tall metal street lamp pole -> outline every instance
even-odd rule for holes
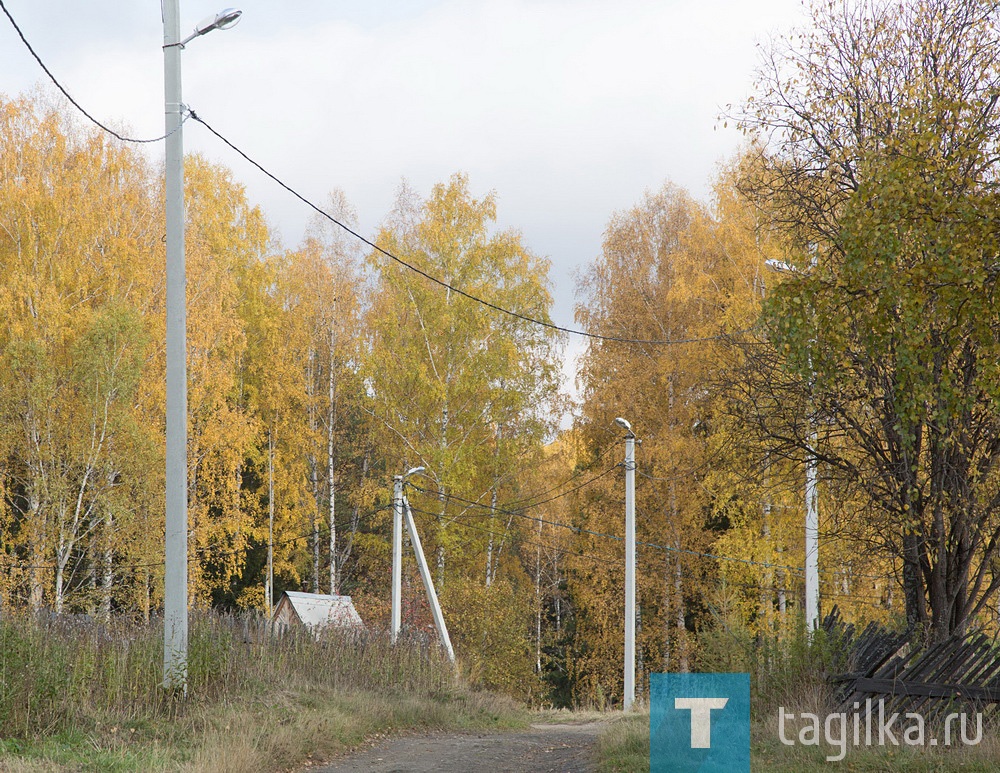
[[[635,532],[635,460],[634,453],[636,437],[629,422],[619,416],[614,422],[626,431],[625,444],[625,468],[626,474],[625,507],[626,511],[625,528],[625,549],[626,555],[625,578],[624,686],[624,695],[623,706],[624,712],[630,710],[635,700],[635,649],[636,627],[635,581],[636,573]]]
[[[187,681],[188,596],[187,581],[187,384],[186,361],[186,296],[184,232],[183,170],[181,52],[186,43],[215,29],[225,29],[236,24],[243,12],[235,9],[227,9],[201,22],[187,38],[180,38],[179,0],[161,0],[164,29],[165,145],[166,271],[166,506],[164,605],[164,688],[186,691]]]
[[[805,477],[805,615],[807,631],[811,632],[818,629],[820,622],[820,593],[818,559],[819,543],[818,534],[819,520],[818,515],[817,460],[813,451],[817,444],[817,434],[815,421],[810,420]],[[785,273],[803,273],[798,269],[784,261],[769,259],[764,262],[772,270]],[[812,260],[815,267],[815,253]]]
[[[406,477],[425,471],[425,467],[421,466],[410,469],[403,475],[394,477],[393,510],[394,508],[392,555],[391,621],[391,641],[394,645],[398,638],[401,627],[401,572],[402,550],[403,508],[403,488]]]

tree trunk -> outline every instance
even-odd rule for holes
[[[903,580],[907,629],[915,632],[922,629],[928,620],[921,575],[920,558],[922,539],[918,534],[908,533],[903,536]]]
[[[673,576],[673,562],[674,556],[671,551],[664,551],[663,612],[663,628],[662,632],[663,662],[662,667],[665,673],[671,671],[671,659],[673,655],[673,650],[671,630],[670,613],[672,606],[673,593],[671,580]],[[679,561],[679,556],[675,558]]]
[[[489,531],[486,561],[486,588],[491,587],[494,577],[495,570],[494,565],[494,533],[495,515],[498,501],[496,487],[494,486],[491,496],[491,505],[489,517]]]
[[[535,588],[535,610],[536,667],[536,674],[540,675],[542,670],[541,659],[542,600],[541,585],[541,550],[542,524],[540,520],[538,523],[538,545],[536,545]]]
[[[100,619],[105,623],[109,623],[111,618],[113,577],[113,540],[114,520],[113,515],[109,510],[105,519],[103,539],[104,547],[102,554],[101,599],[99,614]]]
[[[773,629],[773,596],[774,574],[773,570],[770,566],[765,568],[764,577],[764,586],[760,598],[762,608],[761,612],[765,623],[766,632],[770,633]],[[770,523],[771,507],[770,502],[766,502],[763,508],[762,523],[762,534],[766,547],[771,548],[771,528]],[[770,557],[767,562],[771,564]],[[768,556],[772,555],[770,550]]]
[[[62,613],[65,600],[65,570],[68,563],[71,551],[67,545],[65,535],[62,530],[61,524],[65,523],[64,516],[60,520],[60,533],[55,558],[55,570],[53,596],[53,608],[57,615]]]
[[[308,455],[308,462],[310,485],[312,500],[312,511],[310,515],[312,562],[311,580],[312,592],[318,594],[320,585],[320,556],[318,515],[321,509],[320,495],[318,477],[318,461],[316,455],[310,451]],[[308,403],[308,421],[310,432],[314,433],[317,428],[317,408],[315,403],[317,371],[317,358],[315,350],[310,347],[307,358],[308,363],[306,383]]]
[[[42,575],[42,566],[46,558],[38,543],[38,537],[32,539],[30,554],[31,558],[31,567],[29,571],[29,607],[34,614],[40,613],[44,597]]]
[[[274,520],[274,485],[273,466],[274,448],[272,432],[269,428],[268,435],[268,530],[266,592],[265,597],[268,620],[270,620],[273,610],[273,542]]]
[[[674,583],[676,614],[676,623],[678,647],[678,670],[682,673],[687,673],[689,669],[686,635],[686,613],[683,591],[683,575],[682,564],[679,551],[675,572]],[[680,543],[678,542],[677,547],[680,551]]]
[[[328,503],[330,571],[330,595],[337,595],[339,591],[339,578],[337,548],[337,538],[335,518],[335,498],[336,494],[335,475],[335,426],[337,417],[336,371],[335,367],[336,327],[331,321],[329,351],[328,396],[327,461],[328,471],[329,499]]]

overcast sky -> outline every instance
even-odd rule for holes
[[[240,25],[193,41],[183,55],[184,100],[218,130],[305,196],[322,203],[330,189],[341,188],[359,212],[362,231],[370,235],[388,212],[403,177],[422,195],[457,171],[468,173],[474,193],[497,192],[500,224],[520,230],[529,248],[553,261],[554,321],[572,326],[576,272],[600,254],[602,233],[611,213],[634,204],[669,179],[707,201],[716,166],[738,148],[740,135],[716,120],[725,104],[739,104],[751,91],[758,44],[803,20],[800,0],[294,0],[244,0]],[[3,0],[29,41],[71,94],[98,119],[125,126],[138,137],[155,136],[163,131],[162,18],[159,0]],[[310,212],[231,153],[196,123],[185,125],[184,145],[230,167],[289,248],[298,245]],[[45,78],[4,17],[0,17],[0,92],[14,96]],[[212,0],[180,0],[183,31],[224,7]]]

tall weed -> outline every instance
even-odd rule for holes
[[[6,615],[0,622],[0,733],[5,739],[35,737],[100,723],[146,723],[183,714],[187,703],[162,690],[163,626],[116,621],[106,625],[70,616]],[[307,631],[292,631],[279,638],[272,635],[262,618],[199,614],[192,617],[189,635],[188,681],[191,698],[199,703],[261,698],[303,688],[342,691],[403,691],[428,695],[453,693],[457,687],[452,667],[435,648],[405,641],[394,648],[385,636],[374,633],[330,633],[315,640]]]
[[[796,706],[803,710],[825,707],[831,699],[830,675],[846,671],[848,650],[838,634],[821,629],[809,634],[801,618],[783,635],[754,633],[735,616],[715,619],[713,625],[702,631],[699,636],[696,663],[697,670],[707,672],[745,672],[751,674],[751,705],[754,716],[772,716],[779,706]]]

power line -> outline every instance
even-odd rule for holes
[[[527,539],[520,539],[521,544],[537,547],[564,555],[578,557],[606,565],[622,566],[625,559],[602,557],[567,548],[563,548]],[[795,588],[768,586],[719,577],[716,582],[751,590],[769,590],[773,592],[781,591],[792,594],[797,593]],[[884,609],[883,604],[868,597],[853,593],[835,593],[834,599],[849,599],[857,603],[875,608]],[[745,560],[692,551],[681,550],[680,552],[691,553],[699,556],[724,560],[731,560],[778,568],[787,568],[802,574],[803,570],[796,567],[784,567]],[[506,533],[460,521],[452,522],[460,527],[503,538]],[[637,542],[637,545],[676,551],[678,549],[641,542]],[[411,511],[434,517],[437,514],[411,506]],[[611,535],[600,536],[610,536],[614,539],[622,539]]]
[[[125,136],[107,126],[92,115],[75,100],[49,69],[39,55],[31,45],[2,0],[0,0],[0,8],[6,16],[17,34],[28,51],[55,86],[75,108],[94,124],[104,131],[121,141],[128,143],[143,144],[160,142],[179,130],[188,116],[184,116],[178,126],[170,132],[155,138],[147,139],[138,139]]]
[[[533,503],[530,501],[544,496],[570,483],[590,470],[585,468],[579,470],[563,481],[541,492],[523,497],[508,504],[507,507],[512,508],[530,508],[542,503]],[[615,446],[610,444],[592,463],[593,466],[602,461]]]
[[[569,548],[562,548],[547,544],[521,538],[520,543],[567,555],[584,558],[597,562],[616,566],[624,563],[623,559],[601,557],[576,551]],[[453,521],[452,523],[461,527],[500,537],[506,536],[506,532],[501,532],[461,521]],[[410,509],[414,512],[429,516],[436,517],[434,513],[411,506]]]
[[[407,269],[444,288],[490,309],[526,322],[564,333],[609,342],[644,345],[675,345],[722,340],[726,336],[719,335],[706,337],[668,340],[644,339],[633,339],[601,334],[565,327],[503,307],[465,291],[445,281],[440,279],[386,250],[335,218],[287,184],[247,154],[215,129],[194,111],[189,109],[191,118],[200,123],[213,135],[255,168],[317,213],[379,253]]]
[[[542,518],[469,500],[447,493],[446,498],[486,510],[568,530],[576,534],[594,536],[623,542],[624,538],[620,536],[592,530]],[[663,551],[768,568],[788,570],[792,572],[803,573],[803,568],[789,565],[782,565],[708,553],[637,540],[636,545]],[[413,485],[416,490],[434,496],[438,494]],[[597,477],[602,477],[615,469],[616,465]],[[595,478],[577,488],[581,488],[597,479]]]
[[[535,508],[569,495],[586,487],[616,470],[620,465],[616,464],[590,479],[573,488],[547,499],[522,505],[516,502],[501,507],[486,504],[447,493],[443,495],[408,482],[411,487],[424,494],[440,499],[457,501],[469,506],[482,508],[506,515],[529,518],[542,523],[549,523],[542,519],[526,516],[520,511]]]
[[[247,544],[241,547],[227,548],[219,550],[213,550],[213,546],[207,545],[195,548],[188,557],[188,564],[206,556],[211,559],[246,553],[253,549],[259,549],[267,546],[266,540],[259,540],[251,535],[244,534]],[[21,570],[54,570],[58,567],[54,564],[35,565],[15,560],[5,560],[0,556],[0,565],[8,569],[15,568]],[[114,563],[114,570],[119,571],[161,567],[165,565],[164,560],[144,563]],[[309,531],[295,534],[272,543],[273,547],[280,547],[306,539],[312,538],[313,532],[311,527]],[[366,519],[378,513],[392,509],[392,505],[383,505],[358,515],[358,520]],[[338,528],[342,528],[350,521],[346,519],[337,524]]]
[[[623,542],[623,537],[534,516],[506,507],[494,506],[471,500],[452,494],[446,494],[444,499],[452,499],[465,505],[542,524],[569,530],[576,534],[605,538]],[[637,540],[635,545],[668,552],[764,568],[787,570],[794,573],[804,574],[804,569],[799,567],[698,551],[672,546]],[[874,575],[849,572],[848,576],[852,579],[885,579],[885,575]],[[584,487],[613,471],[620,465],[616,465],[565,494]],[[422,493],[439,498],[438,494],[410,483],[411,486]],[[842,570],[822,570],[823,575],[839,576]],[[529,509],[546,502],[539,502],[522,508]]]
[[[709,467],[709,462],[707,461],[697,467],[677,474],[669,477],[657,477],[637,469],[636,472],[640,476],[653,482],[664,482],[668,483],[675,482],[689,478],[696,475],[701,471]]]
[[[535,508],[552,502],[576,492],[590,485],[598,480],[615,471],[622,464],[616,464],[590,479],[568,490],[549,498],[523,505],[512,505],[507,507],[516,506],[518,510]]]
[[[693,551],[659,545],[652,543],[637,541],[636,545],[663,550],[691,554],[696,556],[772,568],[788,569],[800,576],[804,574],[803,568],[759,562],[750,560]],[[561,548],[527,539],[520,539],[521,544],[533,546],[567,555],[579,557],[605,564],[620,566],[624,564],[624,559],[600,557],[567,548]],[[782,591],[788,593],[796,593],[795,589],[784,587],[773,587],[720,577],[715,581],[752,590],[761,590]],[[849,599],[857,603],[881,609],[885,608],[882,603],[856,593],[846,593],[838,592],[833,594],[834,599]],[[504,537],[505,533],[461,521],[452,521],[459,526],[495,536]],[[608,537],[620,541],[621,537],[583,530],[587,534]],[[411,506],[412,511],[431,516],[437,515]],[[855,579],[872,575],[854,575]],[[554,524],[570,528],[562,524]]]
[[[727,337],[722,335],[695,338],[666,340],[654,339],[632,339],[595,333],[561,326],[505,308],[467,292],[430,274],[384,249],[329,214],[273,174],[235,145],[190,109],[173,131],[155,138],[139,139],[122,135],[97,119],[76,101],[50,70],[32,46],[2,0],[0,7],[28,51],[53,84],[78,111],[99,128],[123,142],[140,144],[160,142],[179,129],[188,118],[193,118],[206,127],[208,131],[266,176],[322,216],[376,251],[405,268],[444,288],[493,310],[527,322],[560,332],[608,342],[647,345],[674,345],[722,340]],[[639,541],[638,545],[661,550],[764,567],[802,571],[797,567],[773,564],[706,553]],[[620,537],[546,520],[448,495],[452,499],[476,506],[554,526],[570,529],[576,533],[602,537],[622,541]],[[540,506],[584,488],[615,469],[615,467],[578,486],[549,499],[522,505],[525,509]],[[161,566],[163,562],[118,565],[119,569],[151,568]],[[7,565],[24,569],[54,569],[54,566],[34,566],[13,562]],[[276,543],[280,545],[311,537],[311,532]],[[215,552],[216,556],[244,552],[246,548]],[[652,481],[671,480],[657,478],[640,472]],[[208,553],[210,548],[198,548],[197,553]],[[469,524],[459,523],[470,528],[478,528]],[[549,549],[560,550],[551,546],[540,546]],[[565,485],[568,481],[549,490]],[[571,551],[562,551],[577,555]]]

